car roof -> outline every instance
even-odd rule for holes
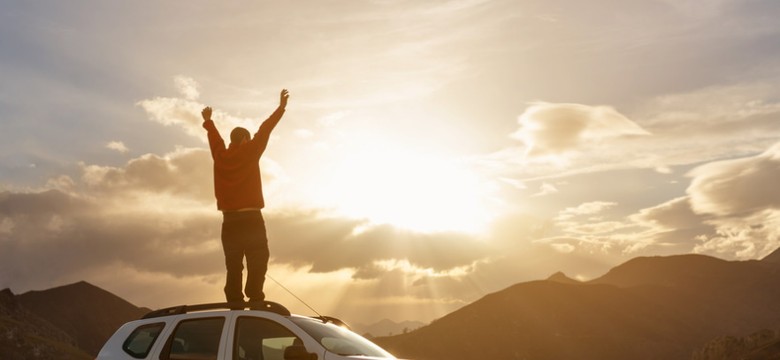
[[[179,315],[195,312],[214,310],[250,310],[271,312],[286,317],[296,317],[313,319],[343,327],[350,328],[345,322],[335,317],[319,315],[315,317],[309,316],[294,315],[285,307],[279,303],[268,301],[260,302],[230,302],[184,305],[173,306],[152,311],[144,315],[141,319],[146,319],[159,318],[168,316]]]
[[[278,314],[284,316],[291,316],[290,311],[282,305],[274,302],[266,301],[260,302],[232,302],[214,303],[190,305],[180,305],[152,311],[143,316],[142,319],[147,319],[175,315],[185,314],[190,312],[210,310],[230,309],[231,310],[245,310],[243,309],[266,311]]]

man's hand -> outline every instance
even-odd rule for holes
[[[212,111],[211,107],[205,107],[202,111],[201,113],[205,123],[206,120],[207,121],[211,120]]]
[[[289,93],[287,89],[282,89],[281,93],[280,94],[280,106],[281,108],[285,108],[286,107],[289,96]]]

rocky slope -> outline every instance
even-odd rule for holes
[[[27,310],[19,304],[15,295],[9,289],[0,290],[0,358],[7,360],[85,360],[93,358],[77,347],[74,339],[65,332]]]

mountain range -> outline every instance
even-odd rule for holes
[[[349,324],[352,330],[368,338],[372,338],[382,336],[391,336],[397,334],[407,333],[425,325],[425,323],[418,321],[406,321],[396,322],[389,319],[383,319],[375,323],[371,324],[356,323],[358,324]]]
[[[780,328],[780,249],[759,261],[727,261],[703,255],[692,254],[662,257],[638,257],[617,266],[601,277],[587,282],[579,282],[558,273],[545,280],[521,283],[488,295],[415,331],[374,340],[397,356],[421,360],[454,359],[688,359],[706,360],[740,358],[731,356],[735,353],[746,354],[763,349],[762,357],[774,351],[774,357],[759,358],[780,358],[780,345],[773,348],[771,336],[763,342],[723,341],[724,337],[734,339],[750,338],[749,334],[764,333]]]
[[[104,343],[118,327],[128,321],[138,319],[150,310],[146,308],[140,308],[107,291],[83,281],[42,291],[32,291],[19,295],[14,295],[9,288],[0,291],[0,331],[8,335],[0,338],[0,357],[4,360],[52,359],[77,360],[93,359]]]
[[[427,325],[414,322],[395,323],[388,320],[372,325],[361,325],[356,330],[367,335],[399,334],[372,339],[399,357],[420,360],[455,359],[682,359],[705,360],[746,359],[780,359],[780,249],[759,261],[727,261],[708,256],[691,254],[661,257],[638,257],[615,267],[599,278],[586,282],[574,280],[561,273],[554,274],[547,279],[520,283],[486,296]],[[15,295],[8,289],[0,291],[0,337],[0,352],[3,360],[51,359],[82,360],[94,358],[105,340],[123,323],[138,318],[150,310],[136,306],[86,281],[50,289]]]

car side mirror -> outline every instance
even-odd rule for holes
[[[292,345],[285,348],[284,353],[284,360],[317,360],[317,355],[314,353],[309,353],[303,345]]]

